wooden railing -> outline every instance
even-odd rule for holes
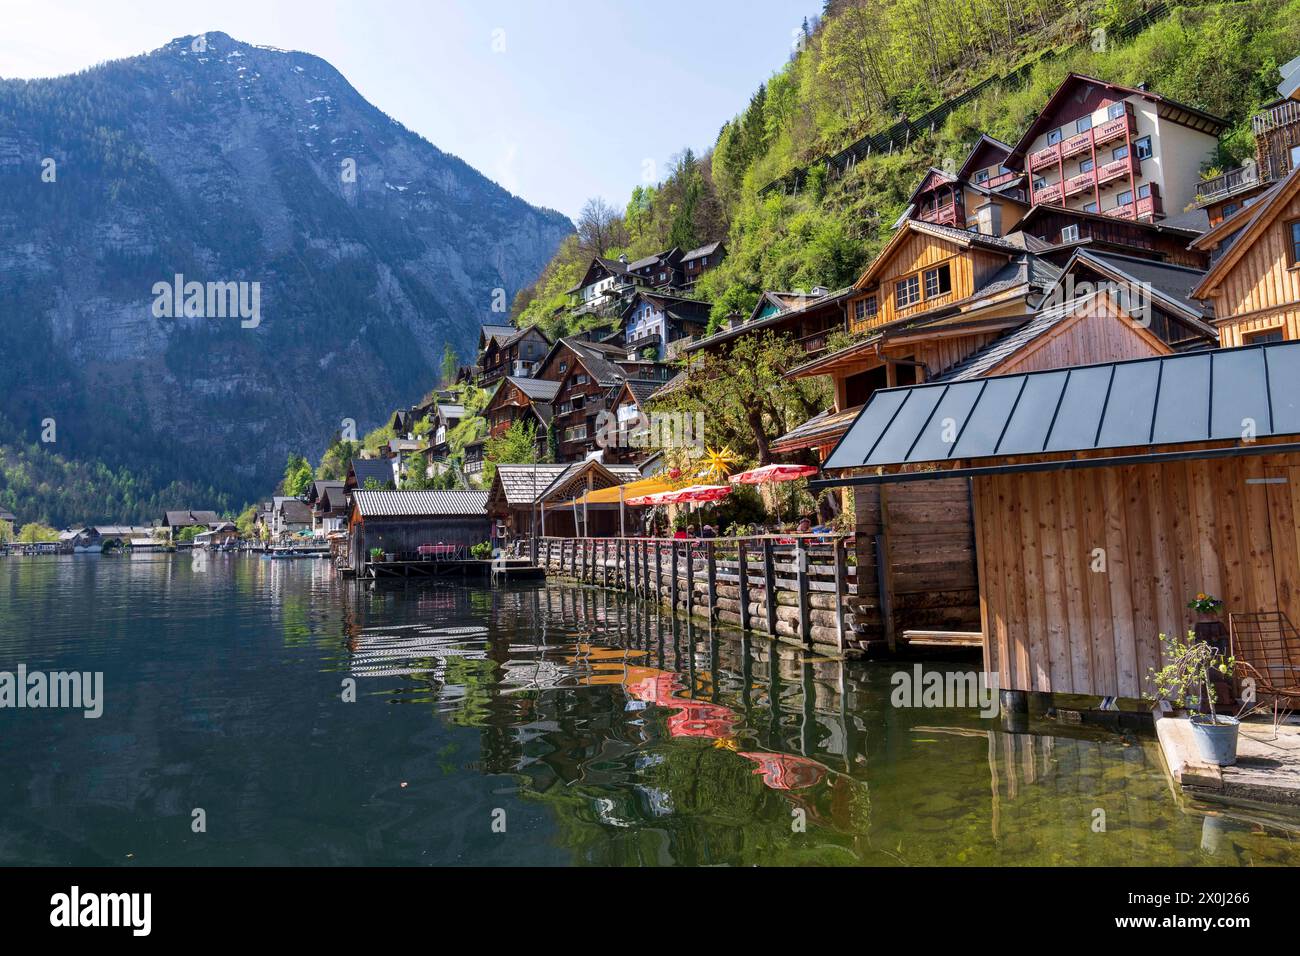
[[[642,598],[664,602],[690,616],[698,616],[811,646],[820,645],[842,653],[852,629],[849,599],[857,594],[857,571],[852,536],[816,535],[777,535],[704,539],[623,538],[537,538],[534,561],[550,572],[602,587],[623,590]]]

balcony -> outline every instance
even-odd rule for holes
[[[1052,165],[1058,165],[1066,159],[1128,135],[1132,137],[1136,132],[1136,123],[1131,104],[1125,102],[1125,115],[1107,121],[1084,132],[1075,135],[1058,143],[1032,153],[1029,157],[1028,166],[1031,172]]]
[[[1300,124],[1300,102],[1289,100],[1254,116],[1251,121],[1255,136],[1261,136],[1273,130],[1293,125]]]
[[[963,204],[956,202],[949,202],[944,204],[921,209],[916,217],[923,222],[965,229],[965,217]]]
[[[1102,185],[1122,177],[1139,174],[1138,162],[1131,156],[1107,163],[1095,170],[1097,184]]]
[[[1204,180],[1197,184],[1197,202],[1204,205],[1220,201],[1259,185],[1261,181],[1258,167],[1254,164],[1233,169],[1213,178]]]
[[[1138,162],[1129,156],[1070,178],[1061,183],[1050,184],[1034,191],[1033,199],[1035,203],[1050,203],[1061,204],[1064,198],[1095,190],[1100,186],[1130,174],[1138,174]]]
[[[996,190],[1018,179],[1022,174],[1015,171],[1010,171],[990,178],[983,183],[979,184],[990,190]]]
[[[1114,218],[1135,219],[1148,219],[1163,215],[1163,209],[1161,199],[1152,184],[1153,196],[1137,199],[1136,208],[1132,202],[1107,209],[1103,211],[1103,215]]]

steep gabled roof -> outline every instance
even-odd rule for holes
[[[1108,252],[1080,249],[1075,252],[1062,274],[1069,272],[1076,263],[1083,263],[1115,280],[1124,282],[1150,293],[1164,306],[1186,320],[1185,324],[1206,336],[1217,339],[1217,331],[1204,321],[1208,310],[1204,304],[1192,297],[1192,293],[1205,276],[1204,271],[1185,266]]]
[[[906,219],[878,255],[868,266],[852,287],[856,290],[864,289],[884,271],[897,249],[911,233],[924,234],[950,242],[964,249],[980,248],[1012,255],[1023,252],[1023,246],[1007,239],[913,219]]]
[[[993,164],[985,162],[978,165],[973,165],[978,157],[982,154],[991,152],[999,156],[998,163],[1004,163],[1013,150],[1012,146],[985,134],[981,134],[957,173],[958,178],[967,180],[975,171]]]
[[[511,325],[487,324],[481,326],[479,349],[481,351],[494,340],[499,344],[507,339],[516,332],[515,326]]]
[[[718,248],[724,245],[723,240],[718,240],[688,251],[682,257],[680,261],[684,263],[704,256],[713,254]]]
[[[367,459],[353,458],[349,464],[349,475],[344,487],[364,488],[368,480],[373,478],[382,485],[391,485],[394,481],[394,475],[391,460],[385,459]]]
[[[508,375],[504,380],[515,386],[527,397],[533,401],[552,402],[560,387],[560,382],[533,378],[517,378]]]

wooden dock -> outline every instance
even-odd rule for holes
[[[629,538],[539,538],[535,544],[537,564],[551,572],[586,583],[627,592],[649,600],[658,600],[691,616],[724,623],[839,655],[861,650],[855,646],[850,601],[857,592],[857,570],[851,537],[824,535],[783,535],[739,538],[689,539]]]

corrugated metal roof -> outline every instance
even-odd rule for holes
[[[559,475],[566,471],[569,466],[565,464],[551,464],[498,464],[496,468],[497,479],[501,484],[507,503],[511,505],[524,505],[534,503]]]
[[[486,516],[488,491],[443,491],[421,490],[417,491],[357,491],[354,495],[354,503],[362,518],[377,517]]]
[[[1300,434],[1300,342],[1286,342],[1104,364],[876,391],[826,462],[825,470],[885,466],[1154,445],[1173,445],[1242,438],[1250,430],[1257,438]]]

